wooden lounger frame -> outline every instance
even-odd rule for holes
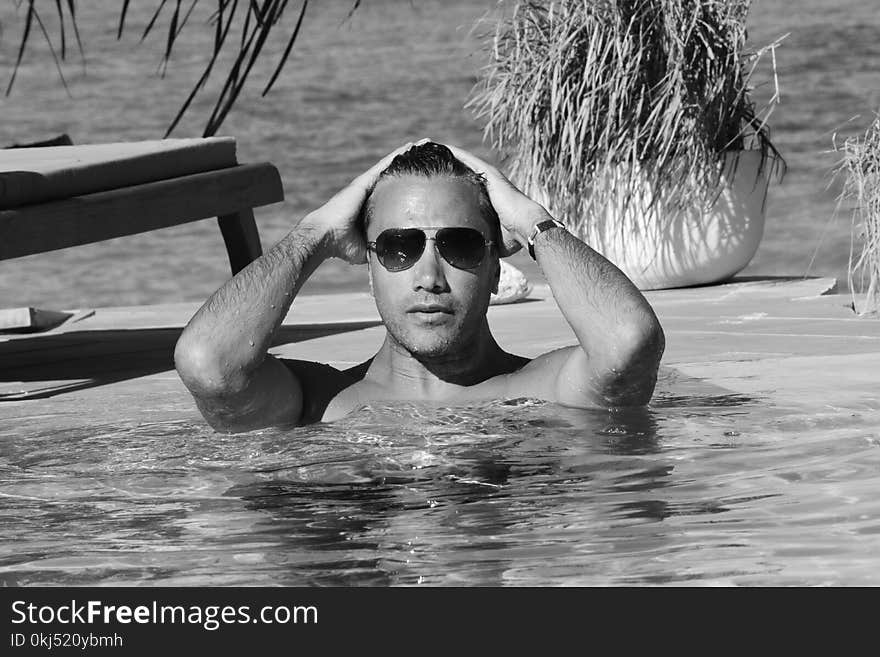
[[[57,201],[0,211],[0,260],[50,251],[158,229],[217,216],[229,258],[233,275],[262,254],[258,230],[254,219],[253,208],[281,201],[284,197],[279,173],[271,163],[247,164],[160,181],[79,196]]]

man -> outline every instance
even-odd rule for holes
[[[618,269],[556,222],[543,207],[524,195],[494,167],[463,150],[423,140],[394,151],[305,218],[280,243],[221,287],[192,318],[174,350],[176,367],[207,421],[218,430],[231,432],[334,420],[374,400],[424,400],[452,403],[476,400],[529,397],[577,407],[641,406],[651,399],[665,338],[655,314],[641,293]],[[385,342],[373,358],[344,372],[318,363],[278,360],[266,352],[300,287],[323,261],[332,256],[356,265],[367,262],[377,308],[387,330]],[[532,360],[505,352],[493,339],[486,317],[491,292],[497,289],[501,258],[526,247],[542,268],[560,309],[580,344],[550,352]]]

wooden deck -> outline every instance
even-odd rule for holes
[[[854,316],[849,295],[834,294],[833,279],[741,279],[725,285],[646,293],[666,332],[667,346],[663,362],[664,371],[735,393],[757,395],[779,404],[802,406],[824,414],[878,413],[880,418],[880,320]],[[23,428],[49,432],[87,425],[134,423],[150,418],[199,418],[196,408],[173,369],[172,350],[180,331],[199,306],[197,302],[123,308],[105,308],[83,313],[54,330],[39,334],[0,335],[0,422],[20,422]],[[368,294],[304,296],[297,299],[280,332],[273,353],[345,366],[363,361],[378,349],[385,332]],[[530,356],[575,342],[547,286],[537,286],[526,302],[489,308],[489,321],[500,344],[510,351]]]

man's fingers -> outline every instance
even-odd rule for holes
[[[356,179],[366,187],[369,188],[374,184],[383,171],[388,168],[396,156],[406,152],[414,146],[423,144],[428,142],[431,138],[424,138],[416,142],[408,142],[389,153],[367,171]]]
[[[489,166],[488,164],[469,152],[455,146],[446,144],[447,146],[453,154],[457,158],[475,170],[479,173],[483,173]]]
[[[453,154],[457,158],[474,170],[475,172],[504,178],[498,169],[475,155],[465,150],[455,146],[446,144]]]
[[[380,173],[388,167],[396,156],[405,152],[414,146],[413,142],[408,142],[397,148],[388,154],[377,163],[371,170]]]
[[[409,142],[389,153],[366,171],[355,178],[354,182],[366,191],[373,186],[380,175],[391,163],[397,155],[407,150],[413,146],[413,142]]]
[[[390,152],[366,172],[358,177],[363,179],[371,186],[383,171],[389,167],[395,157],[406,152],[415,146],[419,146],[432,141],[431,137],[426,137],[414,142],[408,142]]]

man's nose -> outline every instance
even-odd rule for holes
[[[437,293],[448,291],[448,283],[445,277],[445,272],[441,258],[437,250],[433,238],[426,241],[424,250],[421,256],[414,266],[414,290],[425,290]]]

